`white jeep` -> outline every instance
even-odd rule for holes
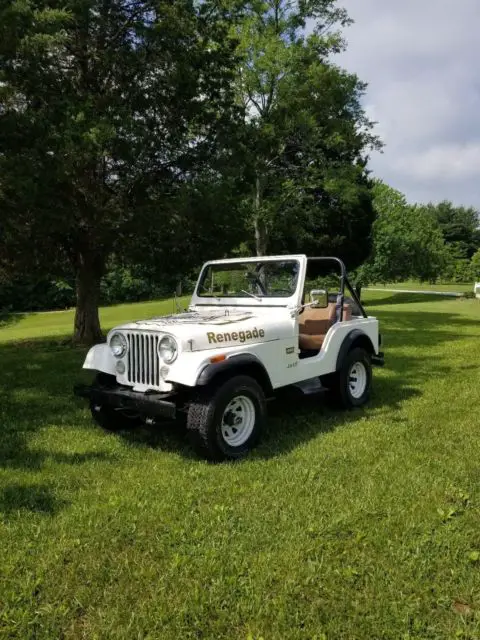
[[[90,348],[83,367],[98,372],[92,385],[76,385],[75,394],[89,399],[92,415],[96,422],[108,430],[119,430],[144,422],[152,424],[163,418],[173,419],[179,411],[186,414],[188,430],[199,453],[212,460],[234,459],[244,456],[258,441],[266,416],[266,399],[273,397],[278,390],[291,385],[304,386],[318,381],[345,407],[359,407],[367,401],[371,386],[372,364],[383,365],[378,320],[367,315],[349,282],[343,262],[336,258],[307,258],[304,254],[211,261],[203,265],[188,311],[122,325],[109,332],[106,343]],[[333,282],[337,292],[317,285],[319,273]]]

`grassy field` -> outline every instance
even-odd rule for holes
[[[426,291],[449,292],[459,292],[457,293],[473,292],[473,283],[442,283],[433,285],[428,283],[411,280],[399,283],[382,284],[372,285],[372,288],[381,288],[405,290],[418,291],[426,290]]]
[[[106,435],[93,425],[84,404],[72,397],[72,384],[86,375],[79,371],[86,351],[72,348],[62,338],[71,330],[71,312],[6,318],[1,329],[0,544],[0,637],[28,639],[59,638],[288,640],[480,638],[480,302],[368,291],[368,310],[381,318],[387,367],[375,371],[374,395],[367,409],[334,413],[320,400],[272,403],[270,424],[259,449],[244,463],[212,465],[197,459],[188,447],[181,429],[172,425],[161,429]],[[105,328],[125,320],[171,311],[172,302],[116,307],[102,311]]]

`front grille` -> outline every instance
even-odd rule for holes
[[[128,381],[135,384],[141,384],[156,387],[160,387],[160,364],[158,352],[159,335],[137,332],[130,332],[126,334],[128,346],[128,364],[127,373]]]

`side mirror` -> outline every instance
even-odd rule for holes
[[[327,308],[329,303],[328,290],[324,289],[315,289],[310,291],[310,300],[312,308]]]

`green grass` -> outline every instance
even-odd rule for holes
[[[386,368],[375,371],[374,394],[369,407],[351,412],[332,412],[319,398],[271,404],[271,418],[261,446],[246,462],[213,466],[195,458],[178,426],[108,436],[93,425],[84,404],[71,396],[72,384],[84,375],[80,370],[85,352],[56,339],[71,330],[71,312],[12,318],[0,331],[1,376],[0,507],[0,637],[28,639],[110,638],[267,640],[480,638],[480,304],[475,300],[459,300],[367,292],[368,310],[380,318],[385,339]],[[109,308],[101,312],[105,326],[171,309],[170,303]]]
[[[372,288],[381,288],[407,290],[420,291],[424,290],[442,292],[459,292],[457,293],[473,292],[473,283],[443,283],[433,284],[411,280],[399,283],[381,284],[372,285]]]
[[[72,330],[75,310],[71,309],[66,311],[41,312],[26,314],[11,314],[5,317],[0,317],[0,343],[14,341],[30,340],[47,336],[53,338],[68,337]],[[105,307],[100,310],[100,318],[101,324],[105,331],[119,324],[136,320],[140,318],[148,318],[175,312],[176,308],[173,299],[133,304],[127,304]],[[184,309],[190,298],[178,298],[178,304]]]

